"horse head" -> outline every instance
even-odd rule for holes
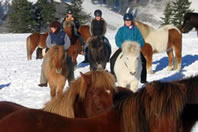
[[[186,13],[184,16],[183,24],[181,28],[181,30],[183,33],[187,33],[193,29],[195,27],[197,31],[198,29],[198,13]]]
[[[108,61],[109,56],[109,52],[106,46],[105,47],[104,37],[102,36],[94,36],[90,38],[87,43],[88,43],[88,56],[90,64],[90,68],[93,70],[101,70],[105,69],[107,61]]]
[[[121,54],[120,59],[122,59],[125,66],[129,71],[132,76],[133,74],[133,76],[137,74],[137,71],[140,71],[138,70],[141,66],[141,58],[140,53],[141,49],[139,44],[137,42],[129,41],[125,41],[122,45],[122,56]]]
[[[53,46],[53,47],[49,49],[50,63],[49,63],[50,65],[51,70],[53,68],[55,69],[56,73],[62,73],[66,59],[66,53],[64,51],[64,46],[55,46],[57,45]]]
[[[81,111],[77,111],[76,114],[82,113],[82,109],[84,111],[86,116],[84,117],[89,117],[97,114],[111,107],[112,107],[113,101],[113,96],[117,90],[115,86],[115,80],[111,73],[110,73],[103,71],[91,71],[85,74],[81,73],[81,88],[79,88],[79,101],[81,101],[81,109],[77,109],[75,110],[79,110]]]
[[[63,25],[64,31],[66,32],[70,39],[72,44],[76,42],[74,41],[76,41],[78,37],[76,36],[75,32],[77,32],[77,29],[75,29],[75,25],[73,21],[65,21]]]

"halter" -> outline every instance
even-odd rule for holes
[[[136,70],[135,72],[131,72],[126,62],[124,60],[123,62],[124,64],[129,71],[130,75],[135,76],[136,74]],[[123,57],[123,54],[121,54],[120,59]]]

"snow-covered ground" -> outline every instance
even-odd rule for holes
[[[33,60],[27,62],[26,49],[26,39],[29,34],[13,34],[0,34],[0,101],[10,101],[18,103],[27,107],[34,108],[42,108],[45,103],[50,99],[49,87],[38,87],[40,76],[40,72],[41,68],[42,60],[35,60],[35,52],[33,55]],[[183,34],[182,61],[182,72],[170,71],[166,70],[168,63],[168,59],[166,53],[162,53],[154,55],[153,60],[153,68],[154,74],[148,76],[148,81],[158,80],[167,81],[175,80],[191,76],[198,74],[198,40],[197,33],[193,30],[187,34]],[[108,29],[106,35],[110,42],[114,51],[116,48],[114,39],[117,28],[123,25],[122,16],[111,11],[110,11],[103,6],[96,5],[92,5],[89,0],[85,0],[83,4],[84,9],[88,12],[93,13],[95,9],[100,8],[103,12],[103,16],[108,24]],[[79,68],[75,70],[75,77],[79,76],[81,72],[85,72],[89,71],[89,66],[83,68]],[[84,58],[83,56],[79,55],[77,60],[79,64]],[[198,126],[197,124],[193,131],[194,132],[198,132]],[[109,63],[106,68],[109,70]]]

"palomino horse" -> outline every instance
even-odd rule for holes
[[[124,87],[128,87],[129,88],[134,92],[136,92],[136,89],[138,85],[140,79],[142,68],[140,52],[141,49],[139,44],[137,42],[131,41],[125,41],[122,45],[122,51],[117,58],[114,65],[112,69],[113,69],[114,72],[118,82],[118,86]]]
[[[71,43],[71,44],[68,50],[68,55],[72,57],[72,60],[75,65],[77,64],[77,63],[76,59],[78,55],[81,51],[81,46],[80,41],[78,36],[76,36],[74,32],[78,32],[76,31],[75,30],[74,23],[71,21],[65,21],[64,24],[64,31],[66,32],[70,39]]]
[[[30,60],[32,59],[32,55],[34,51],[37,47],[42,48],[46,48],[46,39],[48,35],[48,32],[47,32],[43,34],[37,33],[33,33],[27,37],[26,41],[27,53],[27,59]],[[38,60],[38,55],[37,58]]]
[[[54,131],[63,132],[102,132],[145,132],[149,131],[154,132],[175,132],[180,130],[180,115],[183,109],[185,97],[185,88],[183,85],[176,83],[163,83],[163,85],[159,82],[154,82],[148,85],[137,92],[133,93],[122,100],[114,107],[97,116],[86,119],[80,119],[76,118],[74,119],[68,118],[51,113],[39,110],[29,109],[25,109],[16,112],[6,117],[0,121],[0,131],[3,132],[40,132],[47,131],[56,132]],[[9,125],[12,124],[12,127]]]
[[[150,49],[151,48],[142,50],[142,52],[147,60],[148,64],[147,65],[147,72],[151,74],[152,72],[152,56],[151,57],[147,57],[147,55],[151,55],[149,54],[153,55],[153,53],[165,52],[166,51],[168,55],[169,62],[168,66],[168,70],[172,70],[173,64],[173,60],[174,62],[174,69],[179,71],[181,70],[182,52],[182,34],[179,30],[179,29],[174,26],[170,25],[166,25],[159,28],[160,29],[155,29],[152,27],[143,23],[136,21],[134,23],[138,28],[142,34],[145,41],[145,43],[150,44],[152,48],[152,50]],[[173,52],[175,53],[175,58],[174,56]],[[148,52],[150,53],[147,53]],[[174,60],[175,59],[175,62]]]
[[[90,65],[90,69],[93,70],[101,70],[99,69],[104,70],[106,67],[106,65],[109,60],[111,53],[111,48],[107,46],[109,45],[105,43],[103,36],[94,36],[90,38],[87,43],[88,45],[88,58]]]
[[[91,71],[84,74],[81,73],[81,77],[71,83],[70,87],[64,92],[62,96],[53,99],[48,102],[44,108],[45,111],[51,112],[67,117],[72,117],[70,118],[79,117],[89,117],[97,114],[106,110],[110,107],[112,107],[113,101],[113,97],[114,93],[116,93],[115,81],[114,77],[110,73],[103,71]]]
[[[198,35],[198,13],[187,13],[184,15],[184,19],[183,24],[181,29],[183,33],[187,33],[194,28],[195,28],[197,32],[197,37]]]
[[[69,62],[67,58],[67,54],[64,50],[64,46],[59,46],[53,45],[55,46],[51,47],[44,57],[43,63],[43,67],[41,68],[44,68],[44,74],[47,79],[49,83],[50,89],[51,89],[50,91],[51,97],[53,97],[61,95],[62,94],[67,78],[69,83],[74,79],[74,69],[73,64],[68,64],[73,62]]]

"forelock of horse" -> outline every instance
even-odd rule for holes
[[[177,119],[182,111],[185,103],[186,95],[184,94],[186,94],[182,89],[183,86],[184,88],[184,85],[178,83],[166,82],[168,83],[163,83],[159,81],[156,81],[149,84],[152,88],[153,87],[152,91],[151,100],[147,99],[146,101],[147,107],[151,107],[147,109],[146,110],[146,115],[148,119],[152,117],[153,114],[160,118],[161,117],[169,117],[173,119]]]
[[[65,28],[69,27],[74,26],[74,22],[70,21],[65,21],[64,24],[64,28]]]
[[[141,51],[140,46],[140,44],[136,43],[138,42],[132,41],[125,41],[122,45],[122,49],[123,53],[127,55],[132,54],[138,56],[139,53],[140,55],[140,49]]]
[[[94,49],[99,47],[99,45],[97,45],[101,43],[97,41],[101,41],[100,37],[98,36],[93,36],[89,38],[87,42],[89,48]]]

